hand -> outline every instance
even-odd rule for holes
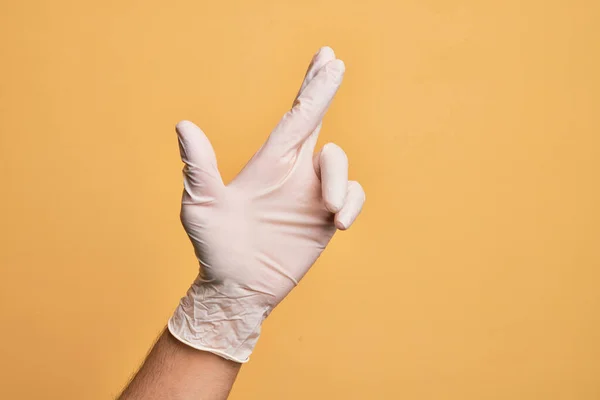
[[[324,47],[314,56],[298,95],[291,110],[286,113],[263,145],[234,180],[225,187],[218,171],[215,154],[207,138],[201,130],[191,122],[182,121],[177,126],[181,157],[184,164],[184,189],[180,219],[191,240],[201,267],[200,274],[180,304],[168,325],[170,331],[176,338],[192,347],[214,353],[238,362],[246,362],[259,336],[261,323],[274,307],[296,286],[325,248],[337,229],[347,229],[359,214],[365,199],[364,191],[357,182],[348,181],[348,160],[342,149],[335,144],[326,144],[318,154],[313,154],[321,126],[321,121],[342,81],[345,67],[329,47]]]

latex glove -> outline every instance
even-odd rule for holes
[[[201,272],[169,321],[168,328],[177,339],[197,349],[208,351],[237,362],[246,362],[258,339],[262,322],[274,307],[296,286],[325,248],[337,229],[348,229],[359,213],[366,197],[358,182],[348,181],[348,160],[342,148],[328,143],[317,155],[313,155],[322,119],[342,81],[345,67],[329,47],[324,47],[314,56],[292,109],[286,113],[263,145],[234,180],[227,187],[222,182],[213,149],[204,133],[191,122],[183,121],[177,125],[181,156],[184,163],[184,189],[180,219],[193,244]]]

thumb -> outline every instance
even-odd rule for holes
[[[176,127],[181,158],[185,165],[183,169],[184,181],[184,187],[183,204],[199,204],[209,202],[215,199],[215,198],[224,186],[222,179],[218,170],[215,153],[208,139],[201,129],[191,122],[185,120],[178,123]]]

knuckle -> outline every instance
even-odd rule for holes
[[[357,198],[364,202],[366,201],[366,194],[362,186],[359,182],[355,181],[349,181],[349,184],[350,190],[354,192]]]

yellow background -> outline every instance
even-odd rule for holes
[[[351,160],[351,178],[361,181],[368,195],[365,210],[351,231],[337,235],[322,258],[294,292],[269,318],[251,362],[243,367],[231,399],[599,399],[600,395],[600,108],[599,1],[305,1],[2,1],[0,5],[0,231],[1,295],[0,399],[106,399],[115,395],[138,365],[198,270],[192,250],[178,219],[181,179],[174,123],[183,118],[197,122],[212,139],[224,178],[231,179],[262,142],[293,99],[311,55],[322,45],[331,45],[348,66],[345,81],[328,116],[321,138],[342,145]]]

